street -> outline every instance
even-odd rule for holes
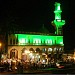
[[[35,70],[27,71],[29,70],[23,71],[22,75],[23,74],[31,75],[36,74],[37,75],[37,74],[41,75],[39,74],[43,75],[41,74],[48,74],[46,75],[51,74],[75,74],[75,68],[69,68],[63,69],[51,68],[46,68],[48,69],[44,69],[40,70],[42,69],[36,70]],[[16,71],[12,72],[1,72],[0,74],[18,74],[18,72]]]

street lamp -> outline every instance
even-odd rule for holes
[[[2,45],[2,43],[0,43],[0,48]]]
[[[2,50],[1,52],[2,43],[0,43],[0,62],[1,62]]]

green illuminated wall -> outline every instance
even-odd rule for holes
[[[51,36],[45,35],[40,35],[26,34],[15,34],[16,38],[17,36],[18,41],[18,45],[64,45],[63,42],[63,36],[53,36],[49,35]]]
[[[51,22],[55,25],[56,31],[55,32],[56,36],[50,35],[41,35],[27,34],[15,34],[18,40],[18,45],[63,45],[61,46],[65,45],[63,43],[63,36],[61,36],[62,34],[62,27],[65,23],[65,20],[61,20],[61,15],[62,9],[61,11],[60,3],[56,2],[55,3],[55,12],[54,10],[55,16],[55,20]],[[60,35],[60,36],[57,35],[61,34]]]

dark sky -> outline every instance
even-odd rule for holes
[[[63,32],[65,45],[66,47],[66,49],[73,49],[75,46],[75,35],[74,37],[75,33],[75,20],[74,22],[75,16],[75,10],[74,12],[75,8],[74,9],[75,5],[73,0],[0,0],[0,25],[1,27],[5,27],[5,26],[12,29],[12,27],[15,27],[16,30],[16,28],[18,29],[22,29],[22,28],[26,30],[27,31],[37,31],[44,23],[44,25],[51,33],[53,32],[54,34],[54,27],[50,24],[52,23],[50,22],[54,20],[54,13],[53,13],[55,6],[54,8],[54,4],[56,1],[61,3],[62,15],[62,19],[66,21],[66,23],[63,28],[64,31]]]

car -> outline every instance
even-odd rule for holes
[[[56,62],[56,67],[59,68],[71,68],[72,66],[72,64],[68,62],[59,61],[61,62]]]

